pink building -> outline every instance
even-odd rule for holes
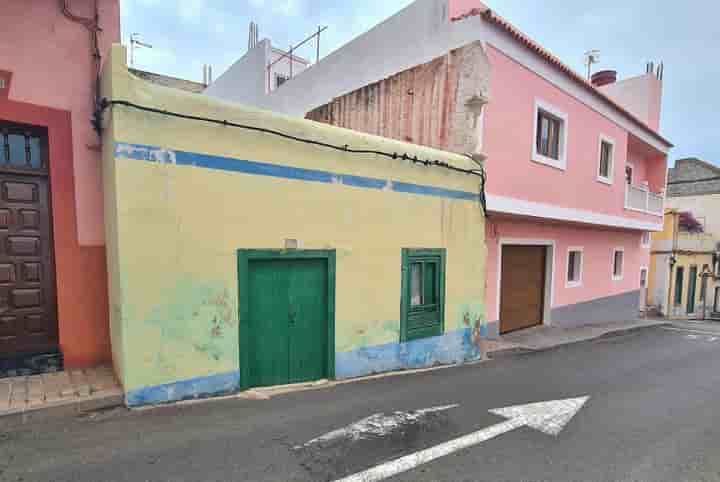
[[[484,165],[487,173],[488,247],[486,316],[494,333],[502,333],[539,324],[563,326],[632,319],[639,313],[649,262],[649,232],[661,230],[668,155],[671,144],[658,133],[662,84],[660,73],[648,68],[644,75],[617,82],[614,72],[601,72],[590,83],[477,0],[419,0],[339,49],[272,92],[254,88],[244,80],[265,66],[252,64],[252,50],[206,90],[206,94],[247,103],[353,129],[469,154]]]
[[[0,242],[0,375],[23,374],[62,367],[81,368],[108,362],[111,357],[109,333],[101,174],[100,137],[91,124],[95,107],[96,83],[99,65],[110,44],[120,40],[118,0],[32,1],[3,1],[0,37]]]

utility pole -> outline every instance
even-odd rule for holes
[[[316,41],[316,63],[319,62],[320,54],[320,36],[323,30],[322,26],[318,26],[317,36]]]

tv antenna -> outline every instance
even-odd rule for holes
[[[130,39],[130,63],[131,67],[134,67],[134,53],[136,48],[154,48],[151,44],[146,43],[139,40],[140,34],[138,33],[132,33]]]
[[[591,50],[584,53],[585,58],[585,64],[587,67],[587,80],[590,81],[592,72],[592,65],[598,63],[600,60],[600,50]]]

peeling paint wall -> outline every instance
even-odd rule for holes
[[[489,95],[490,64],[481,42],[473,42],[426,63],[402,72],[339,97],[328,103],[309,112],[305,118],[355,130],[461,153],[471,153],[480,152],[482,119],[474,116],[466,104],[472,99],[487,99]]]
[[[237,249],[280,249],[288,238],[297,239],[303,249],[336,249],[335,349],[337,378],[383,371],[465,361],[482,356],[480,334],[485,323],[484,298],[485,260],[484,219],[478,199],[478,177],[374,155],[357,155],[293,141],[263,133],[153,114],[117,105],[106,112],[104,169],[113,349],[129,405],[140,405],[234,391],[240,386]],[[116,46],[104,75],[104,96],[184,113],[274,129],[295,136],[335,144],[441,160],[465,168],[473,168],[471,161],[458,155],[260,111],[147,83],[128,74],[123,47]],[[401,249],[411,247],[446,248],[445,335],[399,344],[401,271]]]

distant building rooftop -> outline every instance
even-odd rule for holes
[[[203,83],[160,74],[136,69],[130,68],[129,71],[134,75],[150,82],[160,85],[195,93],[202,93],[207,86]]]
[[[720,193],[720,167],[705,161],[695,158],[677,159],[674,168],[669,169],[668,176],[667,197],[693,196],[712,194],[716,194]]]

